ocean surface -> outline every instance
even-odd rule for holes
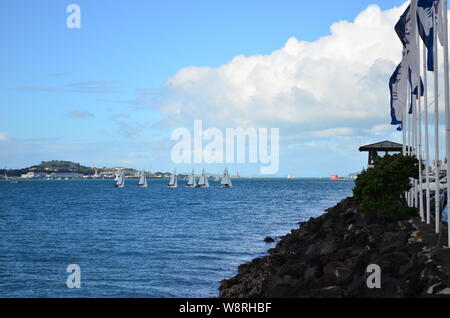
[[[217,184],[211,181],[211,189],[183,189],[185,181],[179,180],[180,189],[168,189],[164,187],[167,181],[150,179],[148,189],[135,188],[136,180],[127,180],[127,187],[122,189],[113,188],[113,180],[83,180],[27,181],[16,185],[0,180],[0,297],[217,297],[220,281],[234,276],[240,264],[265,255],[274,245],[262,242],[266,236],[279,237],[298,227],[297,223],[322,214],[325,210],[353,193],[354,181],[304,180],[233,180],[234,189],[216,188]],[[66,284],[68,274],[66,270],[69,264],[78,264],[81,269],[81,289],[69,289]]]

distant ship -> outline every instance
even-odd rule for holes
[[[137,185],[137,187],[142,188],[146,188],[148,187],[147,180],[147,176],[145,171],[141,171],[140,174],[139,181]]]
[[[199,188],[207,188],[211,187],[209,185],[208,179],[205,174],[205,170],[203,168],[202,174],[199,179],[197,186]]]
[[[296,176],[290,175],[286,178],[289,179],[296,179]]]
[[[330,180],[336,181],[339,180],[345,180],[345,178],[343,177],[339,177],[338,175],[334,174],[332,176],[331,174]]]
[[[192,174],[189,176],[188,181],[186,185],[186,188],[196,188],[197,186],[195,176],[194,170],[192,170]]]
[[[178,187],[176,172],[176,170],[175,170],[171,177],[171,178],[167,186],[167,188],[171,188],[174,189]]]
[[[115,186],[117,188],[124,188],[125,186],[125,180],[124,171],[122,171],[120,175],[118,177],[116,181]]]
[[[232,184],[230,175],[227,168],[226,168],[222,177],[221,181],[221,185],[225,188],[232,188]]]

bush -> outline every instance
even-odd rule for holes
[[[356,186],[353,191],[356,202],[358,203],[363,213],[373,213],[391,218],[404,218],[414,216],[418,214],[417,209],[408,207],[406,203],[405,193],[411,189],[410,178],[417,178],[419,173],[419,163],[417,159],[413,157],[400,155],[396,155],[375,159],[374,168],[370,168],[361,173],[356,181]]]

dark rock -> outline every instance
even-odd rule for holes
[[[263,292],[261,296],[265,298],[289,298],[294,296],[297,292],[299,283],[294,280],[285,279],[281,279],[278,277],[273,277],[264,285]]]
[[[264,240],[264,242],[269,243],[273,243],[276,241],[271,237],[266,237]]]
[[[343,298],[343,290],[341,287],[337,286],[331,286],[329,287],[323,288],[319,290],[314,291],[311,293],[311,297],[322,298]]]
[[[337,249],[337,244],[336,242],[331,240],[326,240],[328,241],[323,241],[320,246],[319,254],[322,255],[328,255],[335,252]]]
[[[391,252],[406,245],[408,241],[409,235],[408,233],[400,232],[385,232],[382,237],[382,240],[380,245],[379,243],[379,247],[382,254],[392,253]]]
[[[388,221],[376,215],[359,213],[357,206],[352,198],[348,198],[332,208],[328,209],[326,214],[318,218],[312,218],[308,222],[300,223],[300,227],[280,239],[275,247],[269,250],[269,255],[238,267],[238,275],[233,278],[222,282],[220,288],[220,297],[232,298],[289,297],[323,297],[327,298],[352,297],[427,297],[427,289],[434,285],[431,292],[435,294],[444,289],[442,282],[442,274],[434,261],[430,261],[430,255],[424,255],[423,244],[416,242],[410,245],[408,241],[415,229],[409,221]],[[367,284],[367,267],[374,263],[381,267],[381,289],[368,289]],[[275,239],[267,237],[265,241],[273,243]]]

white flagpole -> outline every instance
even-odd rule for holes
[[[409,152],[409,156],[413,156],[414,150],[412,135],[413,130],[412,123],[412,114],[409,114],[409,110],[411,109],[412,99],[411,89],[408,89],[408,98],[409,96],[407,108],[408,108],[408,138]],[[413,208],[413,189],[409,189],[409,206]],[[411,184],[413,183],[413,179],[410,180]]]
[[[418,142],[417,135],[418,137],[417,130],[417,100],[415,95],[411,94],[412,103],[413,107],[413,146],[414,144],[413,156],[418,159]],[[418,194],[417,190],[418,186],[418,182],[417,177],[415,177],[413,183],[414,183],[413,192],[413,203],[415,208],[419,208],[418,201]]]
[[[408,148],[407,152],[408,156],[411,156],[412,154],[411,134],[411,115],[409,114],[410,104],[410,98],[409,89],[407,94],[408,98],[407,103],[407,108],[406,115],[407,113],[408,131]]]
[[[426,216],[427,224],[431,223],[430,215],[431,210],[430,205],[430,176],[429,178],[430,170],[430,160],[429,137],[429,130],[428,107],[428,97],[427,74],[427,50],[425,45],[423,45],[423,71],[424,93],[424,105],[425,137],[425,152],[426,160],[425,164],[426,168],[425,167],[426,175]]]
[[[440,185],[439,148],[439,89],[438,85],[439,81],[438,76],[438,63],[437,40],[438,42],[437,32],[434,32],[434,46],[433,50],[434,58],[434,92],[435,130],[435,230],[437,234],[440,232]],[[434,10],[433,20],[434,30],[438,31],[437,30],[436,17],[437,17],[436,6]]]
[[[405,97],[406,95],[405,108],[404,114],[405,118],[405,129],[404,127],[405,133],[405,141],[407,145],[406,148],[406,156],[410,156],[411,145],[410,142],[410,124],[409,103],[409,90],[407,85],[406,90],[406,92]],[[411,200],[410,202],[411,194],[410,196],[411,192],[410,189],[406,194],[407,203],[410,208],[411,206]]]
[[[447,170],[447,207],[449,203],[450,185],[450,161],[449,163],[450,157],[450,112],[449,77],[449,60],[448,37],[448,5],[447,0],[440,0],[444,2],[442,3],[443,17],[444,19],[443,24],[444,30],[443,34],[444,46],[444,83],[445,97],[446,135],[446,148]],[[449,222],[447,217],[448,227],[448,245],[450,248],[450,227]]]
[[[407,154],[406,135],[407,123],[407,118],[406,107],[403,107],[403,116],[402,125],[403,143],[403,150],[402,152],[403,156],[406,156]],[[406,102],[407,104],[407,101]]]
[[[419,171],[419,189],[418,193],[419,197],[419,209],[422,222],[425,220],[424,211],[423,188],[422,165],[422,109],[421,105],[422,100],[421,97],[422,93],[421,80],[421,76],[419,76],[418,97],[418,113],[417,111],[418,119],[418,149]],[[420,73],[420,65],[421,60],[420,53],[420,41],[419,34],[417,31],[417,35],[418,57],[418,68]]]

